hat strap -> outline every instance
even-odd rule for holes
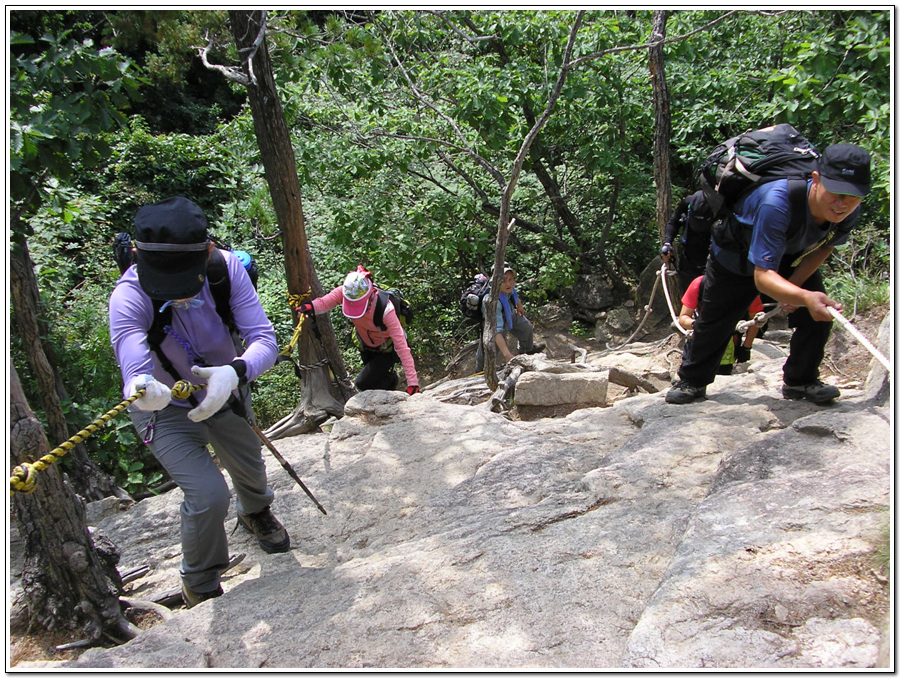
[[[166,243],[151,243],[134,241],[135,246],[140,250],[151,251],[199,251],[207,249],[210,241],[209,240],[199,243],[188,243],[184,244]]]

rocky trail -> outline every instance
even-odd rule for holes
[[[240,528],[230,536],[232,552],[246,554],[223,580],[225,595],[188,610],[177,607],[167,620],[145,617],[145,630],[129,644],[48,658],[21,656],[15,668],[104,669],[590,669],[640,668],[849,669],[891,666],[890,586],[883,560],[892,504],[892,406],[889,379],[846,338],[833,337],[825,380],[842,387],[843,396],[830,407],[782,399],[779,388],[788,332],[774,328],[754,348],[753,360],[736,374],[717,378],[704,401],[680,407],[662,400],[678,361],[677,338],[632,345],[627,351],[610,352],[587,346],[584,374],[607,376],[604,402],[551,405],[554,382],[571,376],[542,370],[544,405],[516,406],[506,414],[491,412],[482,379],[450,377],[411,397],[401,392],[368,391],[348,401],[344,417],[320,433],[277,440],[275,444],[329,513],[325,517],[268,454],[269,478],[277,493],[273,509],[292,534],[291,552],[267,556]],[[151,599],[178,587],[180,489],[126,507],[112,500],[89,507],[95,529],[119,546],[119,572],[145,566],[149,571],[126,586],[129,599]],[[548,364],[571,365],[570,337],[546,333]],[[638,376],[657,391],[622,386],[609,377],[613,369]],[[890,318],[876,344],[890,356]],[[863,328],[873,340],[880,325]]]

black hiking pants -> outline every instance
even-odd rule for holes
[[[355,382],[356,390],[361,391],[378,389],[385,390],[395,390],[399,382],[399,377],[393,369],[394,365],[400,362],[399,357],[395,350],[384,351],[361,349],[360,353],[364,365]]]
[[[710,258],[706,269],[699,318],[695,321],[690,350],[684,355],[678,374],[681,379],[699,387],[713,383],[719,365],[736,326],[757,294],[753,276],[743,276],[732,273]],[[790,352],[783,369],[784,384],[797,386],[817,381],[819,374],[819,366],[824,356],[825,346],[830,335],[832,321],[815,321],[806,308],[802,307],[788,315],[789,327],[794,329],[790,344]],[[825,292],[821,273],[817,270],[800,286],[807,290]],[[785,279],[789,278],[793,270],[787,263],[782,263],[778,271]],[[794,258],[785,255],[782,261],[789,262]]]

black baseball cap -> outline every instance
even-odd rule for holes
[[[831,193],[863,197],[869,193],[871,181],[870,170],[870,154],[864,149],[854,144],[840,143],[828,146],[818,159],[818,170],[822,183],[827,191]]]
[[[135,241],[138,279],[141,287],[147,295],[154,299],[165,301],[190,298],[198,294],[205,284],[208,259],[208,225],[205,216],[199,206],[184,197],[176,196],[141,208],[135,218]]]

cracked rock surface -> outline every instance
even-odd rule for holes
[[[329,513],[323,516],[266,452],[269,479],[277,494],[273,509],[292,535],[291,552],[267,556],[242,529],[230,535],[231,550],[248,554],[223,582],[225,595],[176,614],[120,648],[87,650],[78,660],[51,664],[58,668],[414,669],[711,668],[864,668],[878,665],[889,607],[888,583],[877,572],[872,557],[889,514],[891,485],[891,408],[852,388],[830,408],[781,399],[781,362],[777,351],[757,350],[748,372],[717,378],[704,401],[684,406],[666,405],[663,391],[621,399],[608,406],[578,409],[563,417],[513,421],[486,408],[443,402],[432,393],[366,392],[347,402],[346,416],[326,432],[278,440],[276,445]],[[179,586],[178,489],[103,519],[97,529],[121,549],[120,571],[147,563],[152,572],[132,584],[128,596],[137,598]],[[628,370],[639,371],[631,354]]]

